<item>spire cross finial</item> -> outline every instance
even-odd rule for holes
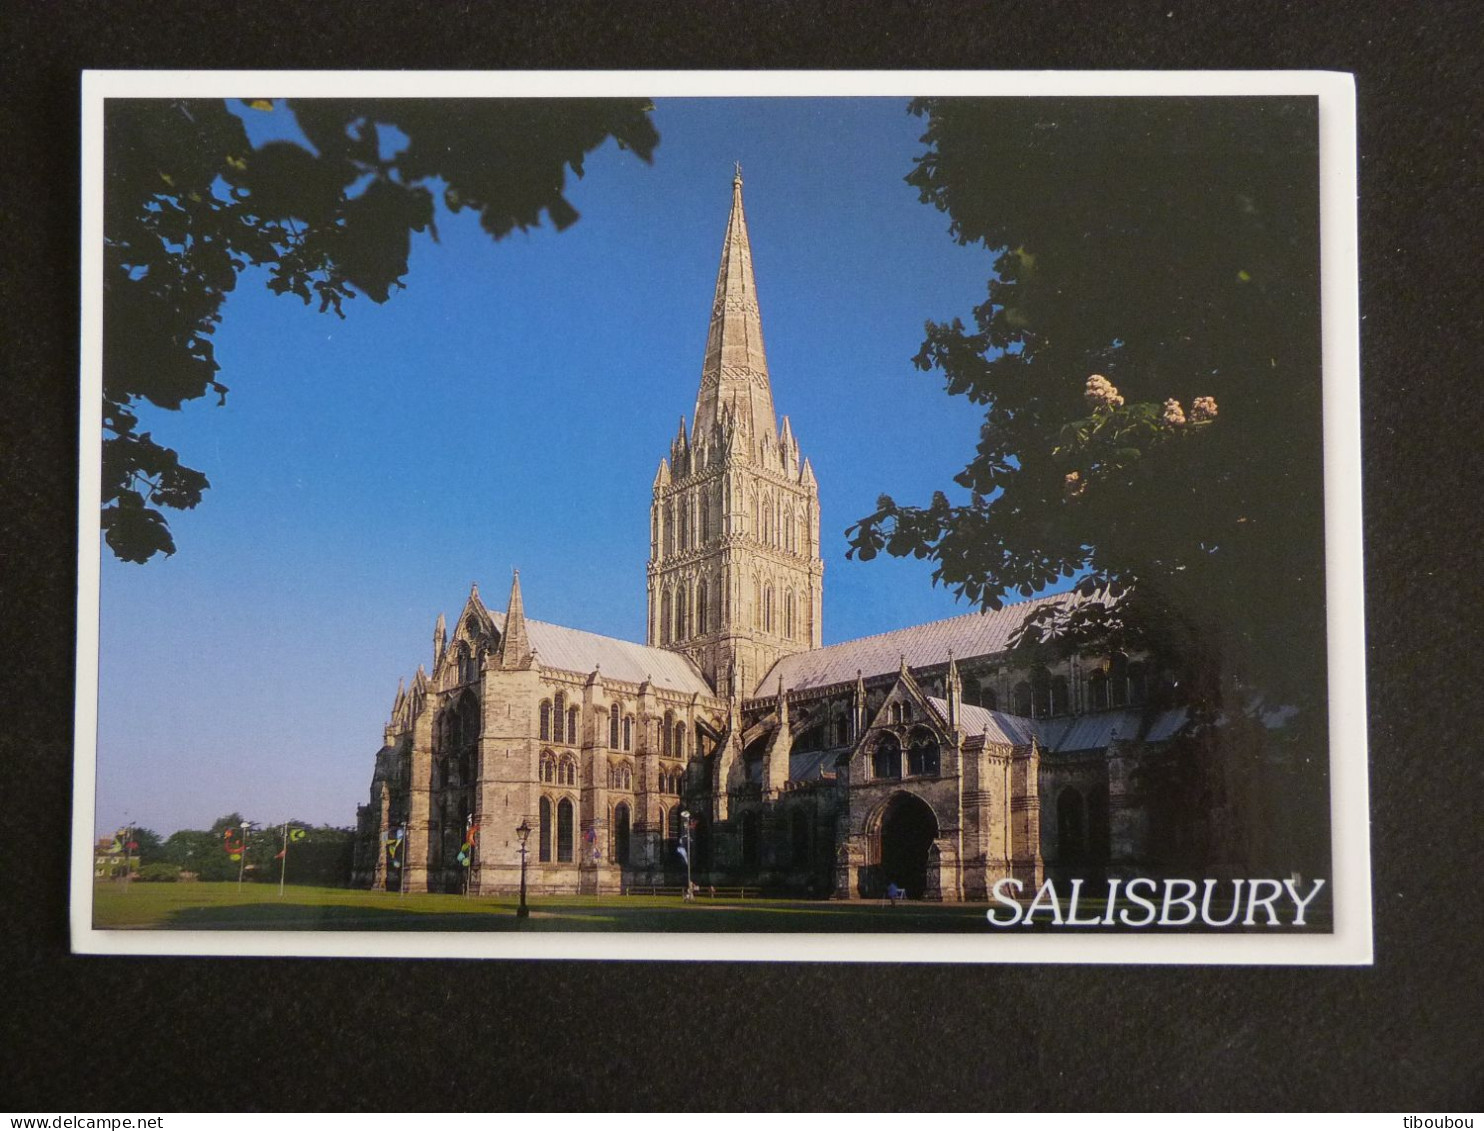
[[[739,184],[742,180],[742,166],[740,161],[734,161],[734,184]]]

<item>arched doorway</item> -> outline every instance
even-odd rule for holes
[[[930,851],[938,833],[938,823],[932,810],[924,801],[910,794],[898,793],[888,803],[881,818],[880,835],[880,861],[883,886],[893,883],[905,890],[909,898],[921,899],[928,886],[927,871]]]

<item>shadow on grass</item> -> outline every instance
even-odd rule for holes
[[[985,933],[983,910],[965,907],[935,907],[921,911],[870,905],[767,906],[701,905],[631,908],[600,904],[590,907],[568,904],[546,907],[533,903],[530,918],[521,921],[508,906],[446,913],[357,906],[255,903],[231,906],[178,908],[168,913],[157,927],[175,930],[453,931],[458,932],[559,931],[747,933]]]

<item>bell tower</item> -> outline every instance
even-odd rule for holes
[[[682,418],[667,458],[661,460],[653,485],[650,558],[648,565],[648,643],[690,655],[722,696],[747,696],[779,657],[821,646],[822,564],[819,554],[818,486],[808,459],[802,458],[787,416],[779,423],[774,410],[742,196],[740,165],[733,180],[731,209],[723,244],[698,394],[691,426]]]

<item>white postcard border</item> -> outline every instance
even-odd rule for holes
[[[1364,647],[1359,380],[1359,321],[1355,91],[1351,75],[1326,72],[645,72],[393,72],[89,71],[82,78],[82,192],[78,612],[70,920],[73,951],[86,954],[361,957],[532,958],[662,960],[1299,965],[1368,965],[1373,959]],[[338,932],[99,930],[92,926],[92,856],[96,790],[101,534],[97,519],[101,489],[103,105],[107,97],[253,97],[269,90],[277,97],[358,96],[437,98],[642,96],[664,97],[1159,96],[1315,95],[1319,104],[1321,289],[1327,625],[1334,929],[1332,934],[1166,934],[1138,932],[1062,935],[986,928],[983,935],[891,934],[779,934]]]

